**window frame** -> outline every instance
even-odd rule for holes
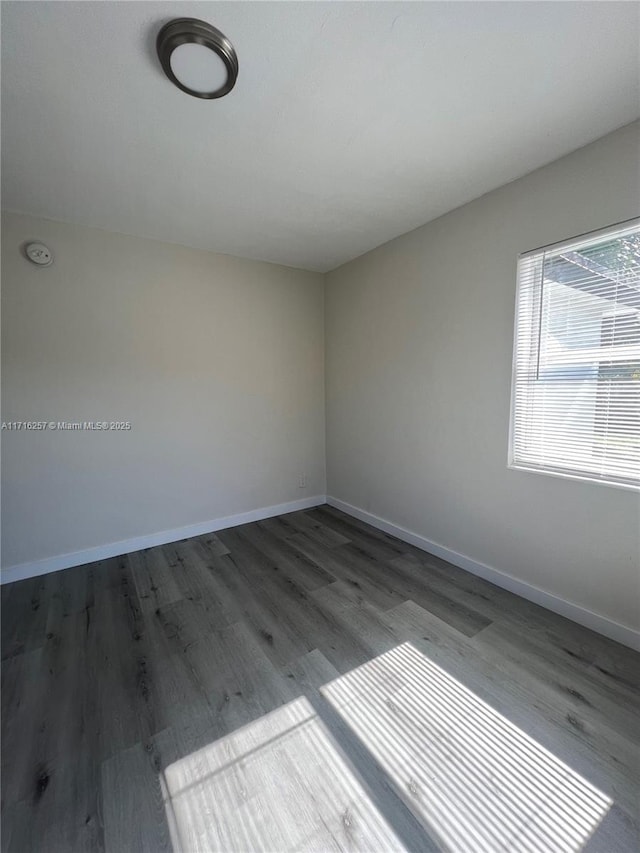
[[[516,461],[514,451],[517,389],[517,362],[519,315],[521,304],[521,293],[523,286],[522,263],[535,256],[547,252],[555,252],[565,248],[577,250],[607,236],[627,229],[640,228],[640,217],[636,217],[568,238],[521,253],[517,257],[516,286],[512,351],[512,359],[508,446],[507,469],[545,475],[557,478],[595,484],[637,493],[640,492],[640,483],[631,483],[609,478],[601,477],[589,472],[573,471],[547,464],[536,465],[535,463]],[[541,344],[538,330],[538,339],[537,346],[539,351]],[[535,296],[541,298],[541,292]]]

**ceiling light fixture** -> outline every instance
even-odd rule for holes
[[[224,34],[211,25],[203,21],[189,18],[180,18],[172,21],[163,26],[157,35],[156,46],[159,59],[166,76],[181,90],[195,97],[206,99],[216,99],[228,94],[234,87],[238,73],[238,59],[234,47]]]

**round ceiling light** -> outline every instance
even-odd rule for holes
[[[221,98],[233,89],[238,75],[238,61],[236,51],[226,36],[210,24],[200,20],[188,18],[174,19],[162,27],[157,36],[156,47],[160,62],[167,77],[181,90],[195,97],[207,99]]]

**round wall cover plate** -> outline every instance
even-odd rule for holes
[[[37,242],[32,242],[26,245],[25,251],[27,258],[32,262],[40,266],[47,266],[51,264],[53,260],[53,255],[50,249],[44,244]]]

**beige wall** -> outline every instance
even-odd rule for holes
[[[324,493],[323,279],[321,275],[55,222],[8,214],[3,219],[3,420],[86,421],[132,421],[131,432],[3,432],[2,545],[3,568]],[[45,241],[56,255],[50,268],[36,268],[20,255],[20,245],[30,237]],[[307,476],[307,488],[298,488],[301,473]]]
[[[327,453],[328,494],[537,587],[628,626],[640,628],[640,498],[637,492],[506,469],[517,253],[639,215],[639,125],[630,126],[389,243],[328,274],[326,291]]]
[[[640,498],[636,492],[508,470],[506,466],[517,253],[639,214],[639,125],[624,129],[351,262],[325,277],[314,274],[91,229],[10,214],[3,216],[3,420],[131,420],[131,432],[3,432],[2,565],[8,567],[325,493],[324,340],[326,334],[326,427],[329,494],[532,585],[626,625],[640,628]],[[48,242],[56,256],[52,267],[38,270],[20,255],[20,245],[34,237]],[[300,474],[308,476],[305,490],[298,487]]]

